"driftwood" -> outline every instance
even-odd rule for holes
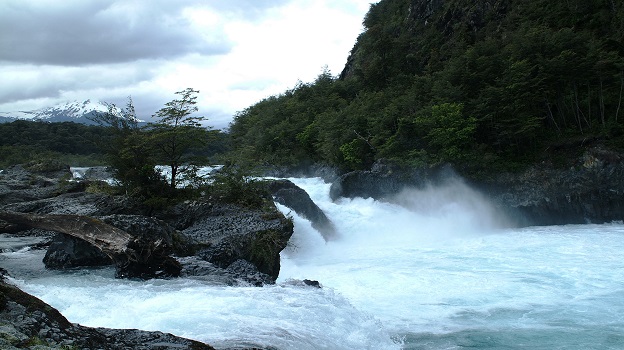
[[[135,277],[144,278],[178,276],[182,266],[169,255],[170,248],[161,240],[152,241],[135,237],[124,231],[91,217],[75,215],[42,215],[12,212],[0,212],[0,220],[28,227],[60,232],[83,240],[98,248],[115,262],[117,277]]]

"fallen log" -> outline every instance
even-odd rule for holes
[[[179,276],[181,269],[179,262],[170,256],[171,248],[161,240],[152,240],[135,237],[122,230],[91,217],[76,215],[43,215],[13,212],[0,212],[0,219],[10,223],[35,228],[59,232],[84,240],[99,249],[114,261],[116,268],[116,278],[138,278],[171,277]]]

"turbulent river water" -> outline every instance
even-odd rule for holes
[[[71,321],[88,326],[158,330],[206,342],[218,348],[243,344],[286,349],[624,349],[624,225],[618,224],[511,228],[487,201],[457,180],[438,187],[407,191],[386,201],[356,198],[332,202],[329,198],[329,185],[317,178],[291,180],[306,190],[337,227],[336,238],[326,242],[310,223],[284,207],[279,208],[295,221],[295,232],[290,244],[282,254],[282,267],[277,285],[265,287],[214,287],[192,279],[155,280],[142,282],[114,279],[112,269],[83,270],[61,273],[42,270],[42,251],[18,249],[28,242],[0,239],[4,251],[0,256],[0,264],[15,272],[15,281],[21,288],[54,306]],[[318,280],[324,288],[305,287],[296,281],[303,279]]]

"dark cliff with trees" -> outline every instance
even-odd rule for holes
[[[620,150],[624,145],[624,2],[609,0],[586,1],[508,0],[384,0],[372,5],[364,20],[364,30],[357,40],[343,72],[337,78],[324,70],[314,82],[300,84],[280,95],[267,98],[236,115],[229,129],[239,158],[255,160],[262,164],[300,165],[308,163],[326,163],[344,170],[365,169],[381,157],[412,166],[451,163],[464,174],[518,169],[545,159],[555,163],[562,157],[579,156],[578,146],[598,141],[612,149]]]

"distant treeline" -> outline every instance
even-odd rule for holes
[[[3,167],[14,164],[26,163],[33,160],[43,159],[52,157],[77,163],[72,165],[91,165],[102,164],[102,154],[96,143],[105,142],[110,136],[110,132],[106,128],[98,126],[92,126],[71,122],[51,123],[40,121],[17,120],[10,123],[0,123],[0,166]]]
[[[609,0],[523,0],[465,1],[383,0],[372,5],[364,20],[365,30],[357,40],[343,73],[338,78],[325,71],[314,82],[301,84],[279,95],[267,98],[237,114],[230,129],[236,151],[248,160],[264,163],[293,165],[309,162],[324,162],[346,169],[368,168],[378,158],[386,158],[413,165],[449,162],[468,170],[511,168],[530,164],[540,159],[553,159],[553,151],[589,140],[602,140],[615,148],[624,146],[624,2]]]
[[[110,144],[113,136],[113,130],[107,127],[69,122],[52,123],[40,121],[17,120],[9,123],[0,123],[0,168],[15,164],[23,164],[34,160],[54,158],[73,166],[89,166],[106,164],[105,154],[102,145]],[[210,131],[213,135],[211,144],[204,149],[197,151],[198,155],[208,159],[218,153],[222,153],[228,151],[228,143],[227,136],[219,131]]]

